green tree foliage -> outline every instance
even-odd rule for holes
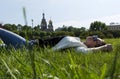
[[[90,30],[89,35],[98,35],[98,37],[103,38],[105,38],[105,34],[104,36],[103,32],[99,31],[91,31]]]
[[[38,25],[33,28],[35,32],[36,31],[41,31],[40,26],[41,25]]]
[[[106,24],[99,21],[96,21],[90,24],[90,31],[102,31],[107,30],[107,28]]]
[[[85,27],[77,28],[76,28],[72,26],[68,26],[62,25],[64,26],[55,30],[57,32],[58,31],[62,31],[69,32],[73,33],[73,35],[78,37],[87,30],[86,29]]]
[[[17,26],[14,24],[5,24],[3,27],[8,30],[13,31],[17,30]]]
[[[105,31],[103,32],[105,36],[106,35],[106,36],[108,37],[108,36],[111,36],[112,37],[113,36],[114,38],[119,38],[120,37],[120,30],[108,30],[108,31]],[[108,35],[108,34],[111,34],[111,35]],[[108,36],[107,36],[108,35]]]
[[[52,36],[66,36],[67,35],[74,36],[73,32],[63,31],[58,31],[54,32]]]
[[[55,30],[54,32],[50,32],[42,31],[41,30],[39,25],[33,27],[24,25],[24,26],[20,24],[17,25],[13,24],[6,24],[2,25],[1,23],[1,28],[3,28],[11,31],[18,34],[23,37],[26,38],[27,36],[27,39],[32,39],[45,38],[59,36],[67,35],[74,36],[82,38],[85,38],[90,35],[97,35],[102,38],[119,38],[120,36],[120,31],[118,30],[107,30],[108,25],[107,27],[106,24],[98,21],[96,21],[92,23],[91,22],[90,29],[88,29],[88,30],[84,27],[77,28],[72,26],[67,26],[63,25],[63,27],[60,27],[56,29]]]
[[[40,33],[40,37],[43,38],[46,36],[46,32],[45,31],[41,31]]]

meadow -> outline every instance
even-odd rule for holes
[[[20,50],[15,50],[12,48],[10,49],[0,48],[0,79],[120,79],[120,61],[119,63],[120,57],[120,39],[105,39],[106,42],[109,43],[113,45],[113,51],[109,52],[100,52],[84,54],[81,52],[75,52],[75,51],[71,49],[72,50],[59,51],[55,52],[47,48],[46,49],[42,49],[35,47],[31,50],[28,50],[24,48]]]

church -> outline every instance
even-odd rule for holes
[[[43,17],[41,21],[41,22],[40,26],[42,31],[51,32],[55,31],[53,29],[53,24],[51,18],[49,21],[48,26],[45,18],[45,14],[43,13],[42,15]]]

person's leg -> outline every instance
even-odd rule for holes
[[[10,31],[0,28],[0,37],[4,43],[8,46],[11,45],[15,47],[15,48],[19,48],[24,45],[26,45],[26,40],[22,37]]]
[[[66,36],[56,36],[58,37],[53,37],[45,39],[44,42],[45,46],[49,46],[52,47],[56,45],[59,41],[65,37]]]
[[[39,46],[43,48],[44,47],[50,46],[51,47],[55,46],[61,39],[65,37],[66,36],[58,36],[56,37],[52,37],[45,39],[39,39]]]
[[[45,44],[44,45],[44,40],[42,39],[38,39],[39,45],[39,47],[44,48]]]

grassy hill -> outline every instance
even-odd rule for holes
[[[47,49],[39,49],[36,47],[32,50],[23,49],[21,50],[7,49],[7,50],[3,48],[0,49],[1,53],[0,54],[0,79],[40,79],[120,79],[120,61],[119,63],[120,57],[120,39],[104,39],[108,42],[106,43],[111,43],[113,46],[114,51],[107,53],[109,52],[101,52],[84,54],[80,52],[76,52],[73,50],[68,50],[60,52],[61,51],[55,52],[53,52],[52,50],[45,48]]]

